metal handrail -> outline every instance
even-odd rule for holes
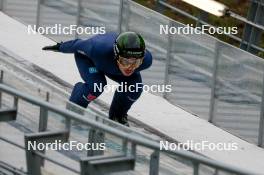
[[[214,160],[209,159],[193,153],[191,152],[175,150],[160,150],[160,146],[157,142],[150,140],[145,139],[137,136],[122,132],[119,130],[95,121],[88,120],[82,116],[75,113],[55,106],[45,101],[39,100],[32,96],[23,93],[15,89],[3,84],[0,84],[0,89],[1,91],[18,98],[40,107],[46,108],[48,110],[56,113],[69,120],[74,120],[81,123],[111,134],[131,142],[137,145],[145,146],[146,147],[155,150],[184,158],[196,164],[203,164],[212,167],[216,169],[238,174],[246,175],[249,174],[255,174],[255,173],[245,170],[241,168],[234,167],[224,163],[218,162]]]

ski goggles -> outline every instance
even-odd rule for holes
[[[126,58],[119,56],[118,60],[116,61],[124,68],[131,68],[129,67],[137,68],[141,65],[143,61],[143,57],[141,58]]]

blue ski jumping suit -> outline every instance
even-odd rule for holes
[[[106,76],[120,84],[135,85],[142,82],[140,71],[146,69],[150,67],[152,63],[152,56],[150,52],[146,50],[143,62],[135,71],[131,76],[124,76],[119,69],[115,57],[113,46],[116,39],[118,35],[115,33],[105,33],[107,34],[97,35],[91,38],[85,40],[77,39],[61,43],[59,50],[64,53],[73,53],[75,57],[76,64],[78,68],[80,75],[84,82],[80,82],[76,83],[73,89],[72,93],[70,97],[70,101],[79,105],[86,108],[88,106],[89,102],[97,98],[102,92],[94,89],[94,84],[104,86],[107,84],[105,76]],[[133,92],[120,92],[116,91],[113,98],[110,108],[109,113],[109,117],[122,117],[127,114],[128,111],[132,105],[140,96],[142,92],[142,88],[137,91]]]

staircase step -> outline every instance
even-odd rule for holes
[[[69,131],[44,131],[46,132],[30,133],[25,134],[25,140],[30,141],[35,141],[45,143],[52,142],[56,140],[61,140],[63,142],[67,142],[69,137]]]
[[[16,108],[12,108],[10,109],[0,109],[0,122],[4,122],[9,121],[16,120],[17,113],[17,109]]]
[[[83,158],[80,160],[81,166],[81,175],[99,175],[107,173],[111,173],[123,171],[127,171],[134,170],[135,164],[135,158],[131,156],[113,156],[109,157],[103,156],[95,156],[91,157],[87,157]]]

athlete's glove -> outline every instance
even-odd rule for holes
[[[60,47],[61,43],[57,43],[56,45],[48,46],[43,47],[42,50],[45,50],[58,52]]]

